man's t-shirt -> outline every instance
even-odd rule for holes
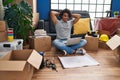
[[[55,26],[56,31],[57,35],[57,39],[61,39],[70,38],[72,25],[73,24],[73,20],[68,20],[70,21],[65,22],[62,20],[56,20],[58,21],[56,25]]]

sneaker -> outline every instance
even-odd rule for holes
[[[64,50],[63,49],[64,55],[67,55],[67,52]]]
[[[86,55],[84,54],[86,54],[86,50],[82,48],[80,48],[76,50],[76,54]]]

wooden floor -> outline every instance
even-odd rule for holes
[[[92,56],[95,60],[97,60],[100,64],[99,66],[95,66],[83,67],[77,68],[67,69],[63,69],[60,62],[59,63],[58,56],[59,56],[63,55],[59,52],[52,50],[50,52],[46,52],[45,58],[54,58],[55,63],[57,67],[58,72],[55,71],[49,68],[46,68],[46,67],[40,70],[35,72],[33,76],[32,80],[120,80],[120,65],[118,61],[113,52],[114,51],[102,49],[97,50],[99,51],[87,51],[88,54]]]

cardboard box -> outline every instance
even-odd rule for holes
[[[34,22],[36,21],[32,22],[32,26],[35,28],[37,28],[38,24],[38,22]]]
[[[39,53],[34,50],[14,50],[10,52],[7,54],[7,55],[0,59],[0,79],[3,80],[31,80],[32,76],[34,72],[34,69],[39,69],[42,59],[42,57]]]
[[[39,52],[41,51],[46,52],[44,51],[49,51],[51,48],[51,37],[49,36],[41,36],[39,37],[35,38],[37,37],[32,37],[29,39],[30,41],[29,40],[30,44],[30,48],[33,49],[34,49]]]
[[[120,47],[120,37],[118,35],[114,35],[111,39],[106,42],[106,44],[111,48],[109,49],[115,50],[119,45]]]
[[[118,28],[116,32],[116,35],[120,36],[120,28]]]
[[[118,28],[116,32],[116,34],[119,34],[120,36],[120,28]]]
[[[6,31],[6,28],[5,21],[0,21],[0,31]]]
[[[99,41],[99,48],[108,49],[110,49],[108,45],[107,46],[106,42],[102,41]]]
[[[120,36],[120,34],[115,34],[119,36]]]
[[[91,51],[97,51],[98,49],[98,45],[99,41],[98,43],[99,39],[98,37],[86,36],[85,37],[86,41],[87,39],[87,44],[85,45],[85,49]]]
[[[120,46],[118,47],[114,50],[113,49],[115,56],[120,63]]]
[[[33,13],[33,19],[31,20],[35,21],[38,21],[39,19],[39,13]]]
[[[32,7],[33,11],[33,12],[37,12],[37,0],[24,0],[27,1],[30,6]],[[21,0],[14,0],[13,4],[16,3],[20,3]]]
[[[120,36],[116,35],[114,35],[109,41],[108,40],[106,44],[111,48],[109,49],[112,49],[113,50],[116,57],[117,57],[120,63]]]
[[[39,20],[39,13],[33,13],[33,17],[32,22],[33,20],[32,25],[35,27],[37,27]]]
[[[0,42],[7,41],[7,32],[0,32]]]
[[[110,32],[105,30],[100,30],[98,31],[99,35],[104,34],[108,34],[106,35],[110,36]]]

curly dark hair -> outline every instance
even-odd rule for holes
[[[69,9],[65,9],[61,11],[59,15],[60,18],[62,19],[63,14],[66,13],[67,13],[70,19],[72,15],[70,10]]]

